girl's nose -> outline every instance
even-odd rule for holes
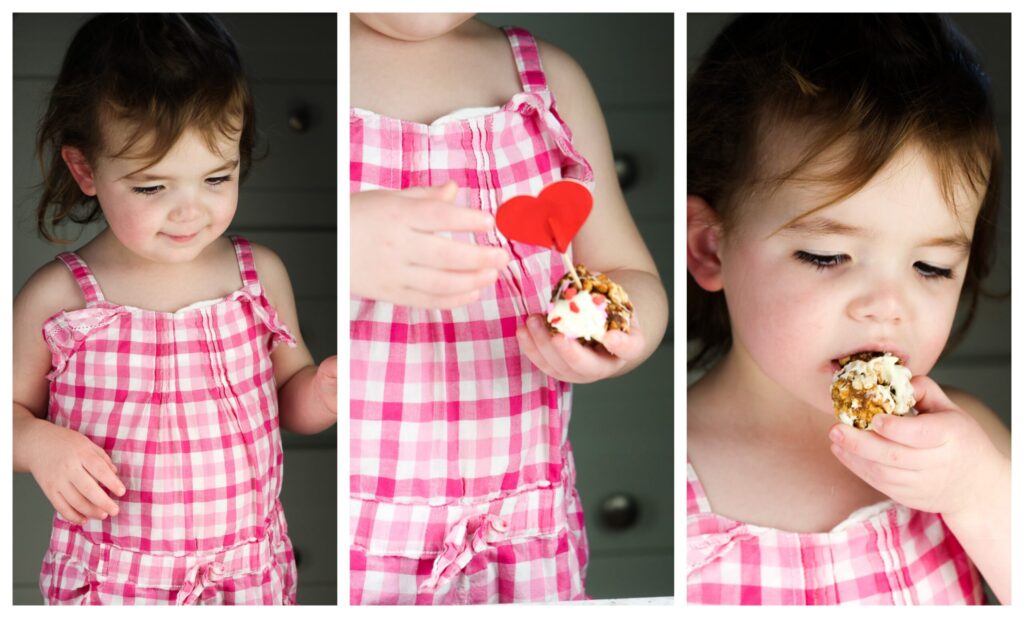
[[[171,221],[180,223],[184,222],[188,222],[198,217],[201,211],[201,207],[196,196],[186,195],[176,203],[169,215]]]
[[[855,321],[899,324],[906,319],[906,306],[898,287],[893,284],[880,284],[870,288],[851,302],[849,306],[849,314]]]

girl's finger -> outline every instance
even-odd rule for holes
[[[115,515],[119,510],[115,502],[103,490],[100,485],[87,469],[83,468],[80,474],[75,474],[71,479],[71,483],[78,492],[95,510],[85,511],[76,504],[73,505],[80,511],[89,515],[98,517],[101,513],[105,515]]]
[[[480,290],[493,284],[498,279],[498,270],[491,268],[475,271],[442,270],[416,265],[409,265],[409,277],[413,280],[406,286],[410,289],[434,295],[456,295],[476,290]]]
[[[419,203],[406,211],[412,215],[408,220],[408,225],[417,231],[428,232],[452,231],[483,232],[494,229],[495,224],[493,216],[486,212],[435,200]]]
[[[552,346],[564,361],[579,377],[579,381],[589,382],[610,375],[626,362],[606,352],[588,348],[577,341],[563,337],[552,338]]]
[[[118,477],[114,470],[104,464],[103,459],[98,463],[90,462],[86,464],[85,469],[91,476],[114,494],[118,496],[123,496],[126,491],[124,484]]]
[[[491,269],[502,269],[508,264],[509,255],[503,248],[481,245],[447,238],[433,234],[416,232],[409,240],[411,245],[405,259],[412,264],[439,270],[448,270],[477,271]]]
[[[458,191],[457,184],[453,181],[448,181],[442,185],[413,187],[401,191],[402,197],[413,198],[423,200],[438,200],[442,202],[453,203]]]
[[[84,496],[80,492],[72,483],[59,490],[62,496],[74,510],[86,517],[96,519],[105,519],[107,514],[104,510],[93,504]]]
[[[611,330],[606,333],[602,343],[607,351],[622,360],[632,360],[638,357],[643,352],[644,346],[644,341],[642,333],[639,329],[634,327],[628,335],[621,331],[615,330]]]
[[[550,366],[538,349],[530,333],[527,325],[523,324],[518,327],[516,333],[521,350],[533,364],[545,374],[558,379],[562,379]]]
[[[332,356],[323,360],[317,368],[317,372],[325,379],[337,380],[337,356]]]
[[[911,383],[914,388],[914,394],[916,402],[914,407],[921,413],[928,413],[945,410],[957,409],[956,405],[952,403],[936,382],[927,376],[922,375],[911,378]]]
[[[84,524],[88,518],[84,515],[72,507],[59,491],[50,496],[51,503],[60,515],[66,520],[79,525]]]
[[[476,301],[480,295],[479,290],[453,295],[436,295],[409,289],[403,289],[399,297],[393,300],[395,304],[428,309],[451,309],[469,304]]]
[[[919,471],[933,467],[937,462],[932,449],[921,449],[913,448],[894,442],[872,432],[855,429],[839,422],[830,432],[830,437],[834,443],[840,446],[846,451],[863,459],[896,468]]]
[[[946,431],[946,416],[933,412],[929,414],[921,414],[917,416],[899,416],[887,414],[878,414],[872,419],[871,429],[876,433],[889,441],[917,449],[930,449],[939,447],[946,443],[948,439]]]
[[[891,497],[891,493],[896,489],[912,486],[920,476],[918,472],[896,468],[867,460],[849,452],[834,443],[831,448],[834,455],[853,473],[877,490]]]
[[[537,349],[547,363],[562,379],[571,378],[565,381],[575,381],[578,372],[566,362],[560,353],[552,344],[553,340],[564,335],[552,334],[547,326],[545,318],[538,315],[528,316],[526,327]]]

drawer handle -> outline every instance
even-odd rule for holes
[[[294,108],[289,112],[287,122],[289,127],[293,132],[301,134],[309,130],[310,122],[310,116],[309,109],[304,106]]]
[[[639,515],[639,507],[638,500],[633,496],[627,493],[616,493],[607,497],[602,501],[600,511],[602,521],[608,528],[616,530],[625,530],[631,528],[637,520]]]
[[[637,176],[637,166],[635,158],[632,155],[623,153],[614,153],[614,167],[621,190],[625,191],[635,183]]]

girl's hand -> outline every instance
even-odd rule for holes
[[[494,229],[494,219],[489,213],[453,205],[457,188],[453,182],[440,187],[418,188],[401,191],[369,191],[351,195],[351,292],[356,295],[416,308],[448,309],[464,305],[479,299],[480,290],[494,283],[500,269],[506,266],[509,257],[503,249],[478,245],[442,237],[437,234],[444,231],[484,232]]]
[[[118,496],[124,496],[126,488],[117,475],[117,470],[107,453],[81,433],[47,422],[38,424],[38,454],[31,462],[29,470],[54,508],[67,520],[73,523],[84,524],[88,518],[99,519],[116,516],[120,509],[104,488]]]
[[[607,352],[589,348],[562,334],[551,332],[543,315],[536,314],[528,317],[527,321],[517,329],[517,336],[522,352],[544,373],[559,380],[572,383],[589,383],[616,375],[627,363],[640,357],[644,353],[645,342],[643,333],[635,319],[635,315],[628,335],[620,331],[609,331],[605,336],[603,344]]]
[[[872,431],[863,431],[841,424],[834,426],[830,432],[833,452],[844,465],[870,485],[898,502],[914,509],[951,516],[969,508],[976,508],[975,493],[1000,468],[1002,455],[977,421],[950,401],[937,384],[925,375],[912,378],[919,417],[903,417],[881,414],[873,418]]]
[[[318,368],[315,376],[316,390],[327,411],[337,419],[337,356],[332,356],[322,361]]]

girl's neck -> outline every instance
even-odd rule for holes
[[[713,423],[728,431],[756,435],[759,439],[788,444],[803,437],[818,438],[827,434],[828,429],[835,421],[834,417],[794,397],[764,375],[739,343],[735,343],[729,352],[692,387],[694,421],[700,423]]]
[[[173,312],[197,302],[224,298],[241,287],[242,283],[234,250],[229,239],[221,237],[211,243],[194,259],[187,262],[166,264],[147,260],[128,250],[107,228],[78,252],[92,270],[107,301],[114,304],[165,312]]]
[[[355,19],[352,23],[350,93],[352,106],[387,117],[427,124],[458,109],[469,108],[501,107],[522,89],[512,49],[505,34],[499,29],[472,19],[445,34],[427,40],[412,42],[391,38],[375,31]]]
[[[365,44],[380,45],[389,45],[420,50],[425,49],[432,45],[444,45],[460,38],[479,36],[485,32],[490,27],[472,17],[453,29],[431,38],[420,40],[409,41],[389,36],[370,27],[354,16],[350,16],[350,44],[354,47]]]

